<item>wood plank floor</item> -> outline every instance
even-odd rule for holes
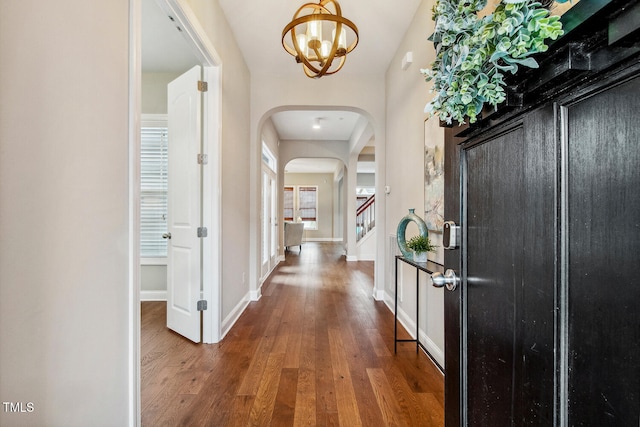
[[[384,303],[372,300],[373,262],[346,262],[337,243],[304,243],[301,253],[288,251],[286,258],[263,285],[263,295],[259,302],[252,302],[221,343],[212,345],[194,344],[169,330],[165,327],[166,303],[144,302],[141,309],[141,398],[143,426],[402,426],[444,426],[444,393],[443,376],[423,353],[416,354],[414,344],[398,344],[398,354],[393,354],[393,315]]]

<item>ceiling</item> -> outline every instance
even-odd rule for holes
[[[271,116],[273,123],[277,130],[281,140],[296,140],[349,141],[353,132],[355,126],[362,115],[349,111],[305,110],[294,110],[292,111],[285,111],[276,113]],[[312,126],[318,120],[320,128],[316,129]]]
[[[318,3],[313,1],[297,0],[218,0],[225,14],[250,69],[258,70],[262,73],[302,73],[302,67],[282,48],[282,30],[292,19],[298,8],[307,2]],[[359,31],[359,43],[353,52],[348,55],[344,67],[339,73],[356,75],[384,73],[395,53],[419,5],[422,0],[403,0],[399,1],[381,0],[339,0],[343,16],[355,23]]]
[[[301,67],[282,47],[282,30],[305,0],[218,0],[231,27],[249,69],[272,74],[303,74]],[[350,53],[342,70],[336,75],[323,77],[327,79],[338,78],[343,75],[384,74],[400,43],[421,1],[415,0],[390,1],[386,0],[341,0],[342,15],[354,22],[359,29],[359,45]],[[142,68],[144,72],[183,72],[195,65],[197,61],[183,35],[175,27],[154,0],[142,0]],[[309,109],[279,112],[273,115],[272,120],[281,140],[349,140],[360,115],[349,111],[327,111]],[[335,162],[319,162],[323,167],[323,173],[336,168]],[[312,128],[313,120],[320,118],[322,128],[318,131]],[[371,167],[362,165],[363,172]],[[303,168],[312,166],[301,164]],[[292,169],[297,167],[294,162]]]

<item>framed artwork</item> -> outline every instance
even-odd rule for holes
[[[440,136],[441,132],[432,132],[431,126],[438,126],[437,120],[433,119],[424,121],[424,169],[425,213],[424,220],[427,225],[428,230],[432,232],[442,232],[444,220],[444,138]]]

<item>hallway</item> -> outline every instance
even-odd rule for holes
[[[263,295],[260,301],[251,303],[226,337],[217,345],[194,344],[165,328],[166,307],[164,302],[144,302],[141,308],[141,401],[143,426],[291,426],[443,426],[444,377],[423,353],[416,354],[414,345],[404,344],[398,346],[398,355],[393,355],[393,315],[383,302],[374,301],[372,297],[374,262],[346,262],[340,244],[307,242],[300,251],[286,252],[286,261],[280,264],[263,286]]]

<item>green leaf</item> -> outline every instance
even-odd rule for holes
[[[432,9],[437,28],[429,38],[436,48],[436,57],[429,70],[420,70],[427,81],[432,81],[430,92],[435,94],[432,100],[425,108],[429,113],[438,115],[440,119],[450,122],[455,119],[461,123],[467,118],[469,122],[475,122],[484,104],[496,106],[505,100],[504,72],[516,73],[519,65],[531,68],[537,67],[539,63],[530,55],[547,50],[546,39],[555,39],[564,33],[558,16],[549,16],[536,0],[502,0],[492,12],[480,18],[475,13],[486,5],[487,0],[438,0]]]
[[[529,58],[518,59],[514,58],[509,58],[508,62],[513,63],[517,63],[523,66],[525,66],[531,68],[538,68],[539,66],[537,61],[533,58],[529,57]]]

